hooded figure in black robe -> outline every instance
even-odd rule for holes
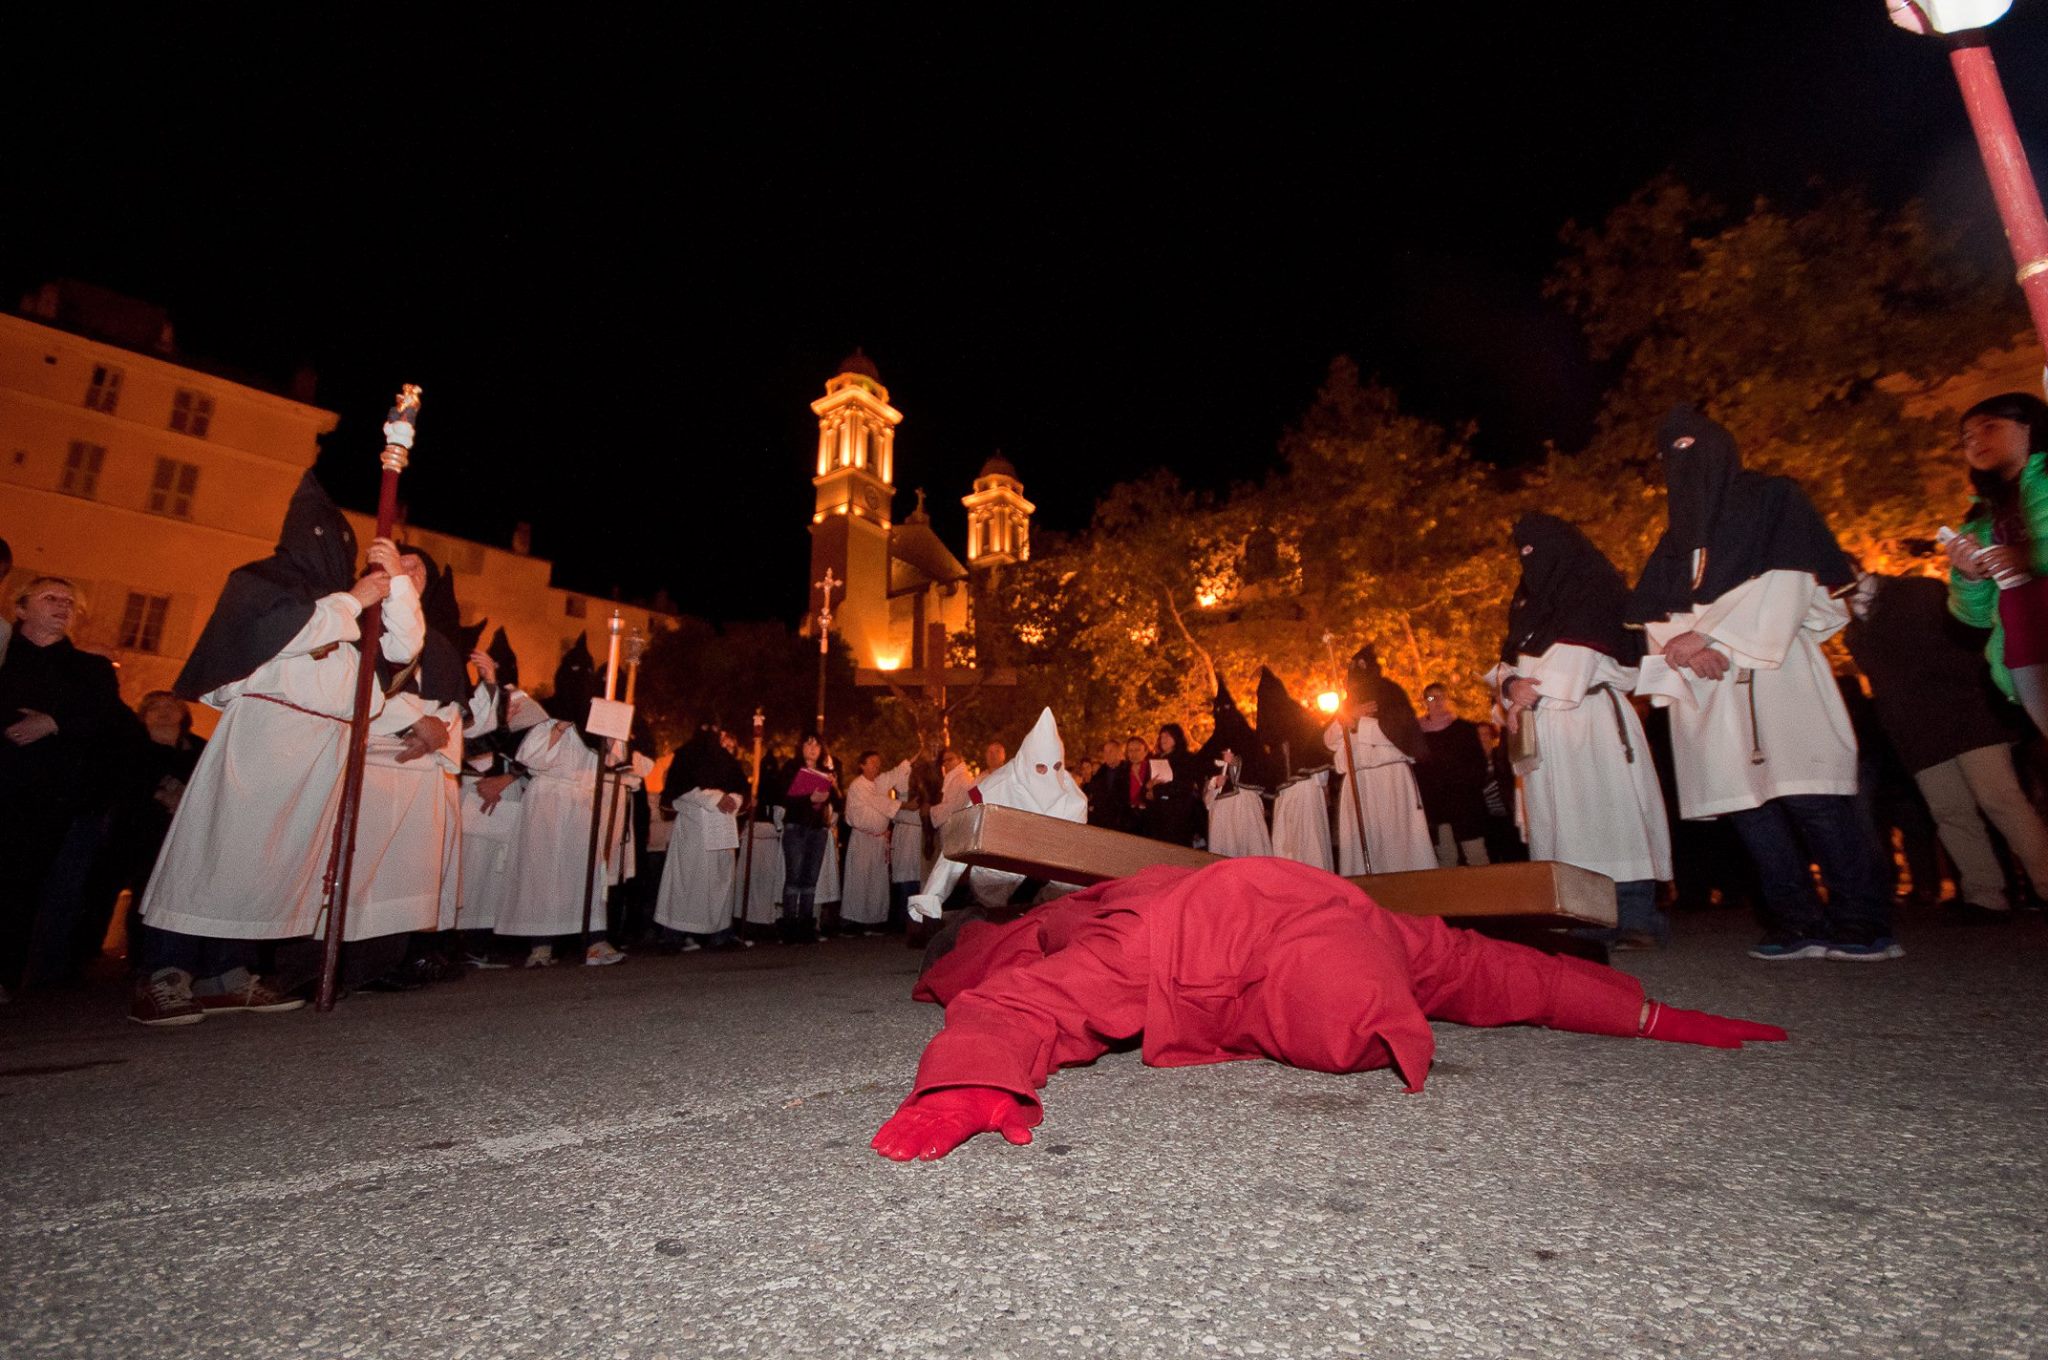
[[[1257,691],[1257,736],[1269,775],[1277,785],[1299,775],[1331,764],[1323,739],[1324,724],[1310,715],[1289,693],[1284,684],[1269,668],[1261,667]]]
[[[1377,704],[1376,715],[1382,732],[1389,742],[1414,761],[1420,762],[1429,759],[1429,750],[1410,699],[1400,685],[1384,675],[1380,667],[1374,646],[1368,642],[1353,655],[1346,677],[1346,690],[1352,705],[1362,708],[1369,704]]]
[[[1622,622],[1630,591],[1624,577],[1578,527],[1548,513],[1530,512],[1518,518],[1512,534],[1520,556],[1521,578],[1511,602],[1500,658],[1511,667],[1521,655],[1540,656],[1560,642],[1583,646],[1610,656],[1625,667],[1639,665],[1643,652],[1643,635]]]
[[[349,590],[356,579],[357,546],[354,532],[312,472],[306,472],[291,500],[276,549],[270,557],[233,570],[173,689],[179,699],[192,700],[246,677],[274,658],[311,619],[315,600]]]
[[[1803,571],[1837,596],[1855,582],[1855,571],[1827,526],[1796,481],[1746,470],[1731,433],[1687,403],[1673,408],[1659,425],[1658,442],[1668,493],[1668,524],[1627,601],[1626,622],[1638,624],[1689,612],[1772,570]]]
[[[1216,773],[1224,752],[1228,751],[1241,763],[1240,782],[1259,789],[1269,788],[1273,784],[1262,747],[1250,722],[1246,719],[1223,679],[1218,676],[1217,690],[1211,701],[1212,732],[1198,753],[1198,767],[1203,780]]]

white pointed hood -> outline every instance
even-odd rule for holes
[[[1087,799],[1065,767],[1063,746],[1052,711],[1047,707],[1008,763],[983,775],[977,786],[983,804],[1031,811],[1075,822],[1086,821]]]

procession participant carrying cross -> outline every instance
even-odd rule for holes
[[[1410,1093],[1421,1090],[1436,1051],[1431,1019],[1483,1026],[1529,1024],[1576,1032],[1738,1048],[1745,1042],[1783,1040],[1783,1029],[1660,1004],[1626,973],[1381,909],[1361,889],[1333,875],[1285,860],[1249,857],[1192,869],[1162,865],[1082,890],[1008,921],[969,919],[935,942],[912,996],[945,1006],[945,1027],[926,1046],[909,1095],[870,1142],[877,1153],[895,1160],[934,1160],[982,1131],[1024,1145],[1043,1116],[1039,1093],[1054,1070],[1090,1063],[1117,1044],[1136,1039],[1147,1066],[1180,1067],[1260,1057],[1336,1075],[1393,1067]]]
[[[1337,760],[1343,783],[1338,796],[1338,871],[1347,874],[1433,869],[1438,867],[1412,766],[1428,754],[1408,694],[1382,672],[1374,647],[1367,643],[1352,657],[1346,679],[1346,709],[1325,729],[1324,744]]]

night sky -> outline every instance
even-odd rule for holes
[[[468,26],[336,16],[228,26],[198,9],[32,32],[10,17],[8,209],[0,218],[0,277],[8,301],[47,277],[81,277],[170,307],[185,351],[284,380],[303,363],[320,372],[319,402],[343,414],[320,469],[345,502],[371,503],[381,411],[401,380],[428,393],[405,495],[419,524],[503,544],[522,519],[574,589],[671,594],[683,610],[716,618],[796,617],[805,607],[815,423],[806,406],[856,344],[874,358],[899,410],[897,484],[929,487],[939,531],[961,546],[960,495],[995,448],[1014,460],[1047,529],[1076,529],[1111,482],[1163,464],[1209,488],[1260,477],[1334,355],[1347,352],[1435,418],[1478,421],[1480,452],[1502,462],[1585,440],[1601,386],[1572,325],[1539,296],[1566,219],[1595,220],[1664,168],[1739,205],[1759,193],[1795,201],[1815,178],[1866,185],[1881,203],[1923,196],[1986,252],[2003,247],[1943,50],[1889,26],[1881,0],[1503,5],[1371,1],[1286,13],[1121,6],[1113,17],[1048,7],[948,8],[917,23],[858,6],[737,18],[688,6],[653,24],[559,6],[541,24],[480,8]],[[2037,165],[2048,164],[2048,0],[2019,0],[1993,42]]]

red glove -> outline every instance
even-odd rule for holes
[[[1787,1032],[1776,1026],[1670,1006],[1652,1000],[1648,1005],[1648,1015],[1640,1030],[1641,1037],[1671,1042],[1686,1043],[1730,1049],[1740,1049],[1744,1042],[1787,1040]]]
[[[1042,1121],[1042,1111],[1007,1091],[989,1087],[969,1086],[946,1088],[909,1097],[874,1136],[870,1144],[879,1154],[897,1161],[940,1159],[970,1137],[982,1132],[1000,1132],[1009,1143],[1023,1145],[1032,1142],[1030,1127]]]

